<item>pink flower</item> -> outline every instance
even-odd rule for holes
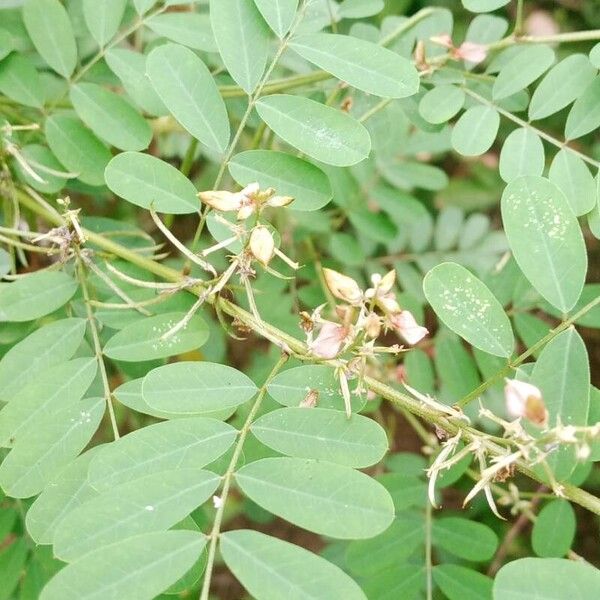
[[[388,317],[392,327],[408,344],[412,345],[416,344],[428,334],[428,330],[424,327],[419,325],[410,311],[406,310],[403,310]]]
[[[309,348],[311,352],[315,355],[325,359],[332,359],[336,357],[340,351],[344,342],[348,335],[348,328],[330,321],[324,321],[318,335],[315,340],[310,343]]]
[[[463,42],[456,51],[456,57],[467,61],[476,64],[485,60],[487,54],[486,47],[480,44],[469,42]]]

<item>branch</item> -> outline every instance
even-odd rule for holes
[[[364,376],[364,383],[370,390],[398,407],[422,418],[432,424],[437,425],[449,433],[456,435],[459,431],[464,441],[468,442],[485,439],[487,448],[496,455],[505,455],[505,448],[490,440],[490,437],[474,428],[467,426],[464,422],[451,418],[446,414],[411,397],[372,377]],[[334,360],[317,360],[309,354],[306,345],[296,338],[263,321],[259,323],[251,313],[223,298],[209,297],[206,302],[218,305],[220,311],[238,320],[266,339],[280,347],[290,351],[300,359],[336,367],[339,363]],[[99,234],[84,229],[85,235],[90,242],[105,251],[126,260],[163,279],[175,283],[181,283],[184,278],[180,272],[139,254]],[[561,483],[565,497],[600,516],[600,499],[585,491],[569,483]],[[50,212],[22,191],[16,190],[19,201],[28,209],[52,223],[60,225],[61,217]],[[516,465],[520,472],[539,483],[547,483],[523,461],[518,461]],[[546,344],[563,330],[558,328],[543,338]],[[204,289],[201,284],[187,290],[196,295],[203,293]],[[589,305],[573,316],[578,319],[586,311],[592,309]]]

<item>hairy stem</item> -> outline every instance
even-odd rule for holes
[[[280,358],[267,377],[259,390],[255,401],[240,431],[231,460],[224,475],[219,504],[211,532],[209,536],[210,541],[206,566],[200,600],[208,600],[217,544],[221,529],[225,507],[234,473],[241,455],[246,438],[263,401],[268,385],[289,358],[285,353]]]
[[[460,421],[449,418],[448,415],[437,410],[373,377],[365,376],[364,382],[372,391],[401,409],[404,409],[432,424],[437,425],[449,433],[454,435],[460,431],[462,438],[467,442],[490,437]],[[221,312],[235,318],[258,334],[282,348],[290,349],[299,359],[317,362],[317,359],[309,354],[306,346],[303,342],[268,323],[258,322],[250,312],[223,298],[207,298],[208,303],[217,303]],[[180,272],[124,247],[100,234],[84,230],[87,239],[94,245],[170,282],[181,283],[183,278]],[[599,515],[600,515],[600,499],[572,484],[562,483],[564,495],[568,499]],[[577,312],[573,317],[551,332],[524,356],[519,357],[522,361],[557,335],[574,321],[580,318],[600,302],[599,297]],[[54,224],[60,224],[61,219],[43,207],[21,190],[17,189],[17,197],[24,206]],[[517,466],[518,470],[530,478],[541,483],[547,483],[523,461],[518,461]],[[494,442],[488,441],[487,446],[496,454],[504,456],[506,449]],[[198,295],[205,289],[199,285],[187,290]],[[320,361],[333,367],[339,366],[338,361],[328,361]],[[496,378],[502,375],[496,374]]]

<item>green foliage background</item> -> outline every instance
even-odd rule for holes
[[[600,233],[600,13],[595,2],[351,0],[66,0],[9,0],[0,9],[0,600],[109,598],[408,599],[492,600],[595,598],[599,588],[598,519],[600,395],[597,376],[600,303],[597,262]],[[322,305],[326,319],[338,319],[323,268],[346,274],[366,290],[372,274],[396,269],[395,297],[431,334],[405,353],[381,351],[398,341],[391,331],[381,336],[369,368],[350,378],[351,418],[346,417],[343,382],[364,346],[326,360],[312,353],[299,326],[300,315]],[[295,200],[286,208],[268,208],[241,222],[201,204],[196,193],[208,190],[238,191],[254,182]],[[545,432],[526,425],[527,439],[511,437],[503,389],[505,377],[531,383],[541,391],[550,421]],[[248,253],[250,228],[267,226],[279,251],[265,269]],[[253,260],[248,284],[239,270],[218,293],[209,294],[235,254]],[[470,489],[485,484],[505,521],[494,516],[483,493],[461,508]],[[428,492],[427,471],[447,451],[448,463]],[[487,469],[513,453],[509,468],[486,479]],[[301,407],[313,390],[317,407]]]

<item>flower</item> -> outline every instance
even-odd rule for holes
[[[428,334],[427,328],[419,325],[410,311],[406,310],[402,310],[389,316],[388,319],[391,326],[408,344],[412,345],[416,344]]]
[[[252,231],[249,242],[250,249],[255,258],[261,263],[266,266],[270,262],[274,255],[275,245],[273,237],[270,231],[264,226],[257,226]]]
[[[457,58],[460,58],[474,64],[484,61],[487,55],[486,46],[472,42],[463,42],[456,50],[454,54]]]
[[[359,304],[362,300],[363,294],[357,282],[351,278],[331,269],[325,268],[323,270],[326,283],[328,288],[335,297],[351,304]]]
[[[198,193],[199,198],[213,209],[224,212],[233,211],[238,211],[237,219],[241,220],[245,219],[255,212],[257,205],[256,197],[259,192],[259,183],[251,183],[240,191],[235,192],[212,190]]]
[[[544,427],[548,425],[548,413],[543,400],[541,391],[534,385],[514,379],[506,379],[506,383],[504,391],[507,409],[509,414],[517,418],[523,417],[536,425]]]
[[[318,336],[309,345],[310,351],[317,356],[326,359],[330,359],[335,358],[340,351],[349,333],[349,328],[330,321],[323,321]]]

